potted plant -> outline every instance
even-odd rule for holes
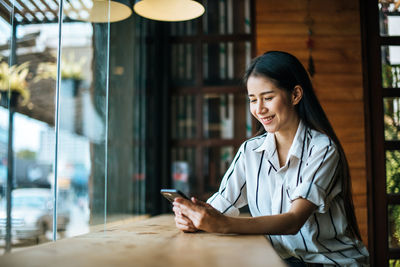
[[[10,67],[8,63],[4,61],[0,61],[0,101],[2,106],[8,107],[8,100],[10,100],[10,106],[15,108],[17,102],[20,95],[22,99],[21,105],[26,105],[30,98],[30,93],[26,79],[28,75],[29,71],[29,62],[26,62],[19,65],[14,65]]]
[[[82,57],[79,61],[76,61],[74,54],[70,53],[67,58],[63,57],[61,59],[61,87],[64,89],[61,91],[72,90],[73,97],[77,96],[80,83],[83,79],[83,66],[86,62],[86,58]],[[57,64],[52,62],[45,62],[39,64],[36,78],[34,80],[46,79],[51,78],[56,80],[57,76]],[[66,89],[70,87],[72,89]]]

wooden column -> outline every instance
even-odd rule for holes
[[[313,78],[313,84],[317,95],[343,146],[348,159],[352,178],[353,194],[355,205],[356,215],[364,243],[368,243],[366,172],[366,159],[363,91],[359,2],[355,0],[339,0],[335,1],[323,0],[310,0],[310,14],[314,21],[313,30],[313,36],[314,44],[313,55],[315,67],[315,74]],[[257,56],[269,50],[281,50],[294,54],[306,67],[308,63],[308,51],[306,43],[308,35],[308,29],[304,21],[307,14],[307,0],[274,1],[270,0],[257,0],[255,9],[256,15],[256,44]]]

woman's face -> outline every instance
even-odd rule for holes
[[[252,114],[264,127],[266,131],[271,133],[288,131],[298,126],[298,116],[295,110],[295,105],[292,103],[291,96],[285,91],[276,87],[274,83],[267,78],[260,76],[250,76],[247,82],[247,87],[250,104],[250,110]]]

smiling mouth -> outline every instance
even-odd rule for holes
[[[273,116],[263,117],[265,118],[260,118],[261,122],[264,124],[266,124],[272,121],[272,120],[275,116],[274,114]]]

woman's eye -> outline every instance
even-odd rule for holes
[[[265,98],[265,100],[270,101],[268,100],[272,100],[272,97],[267,97],[269,98]]]
[[[252,103],[256,102],[256,99],[249,99],[249,102]]]

